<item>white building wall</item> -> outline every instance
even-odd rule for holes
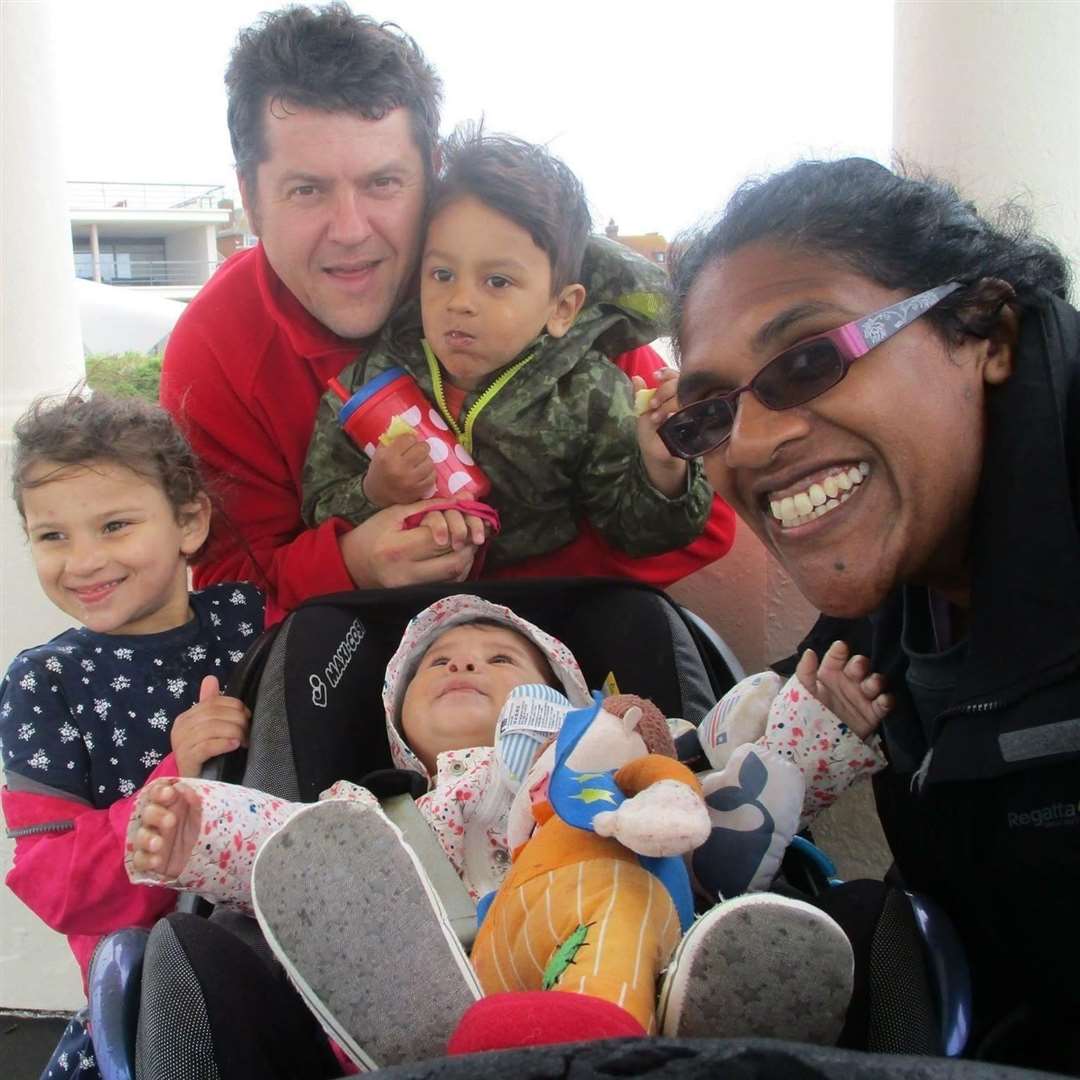
[[[187,230],[166,235],[165,240],[166,260],[170,263],[174,261],[189,264],[180,269],[180,280],[184,281],[195,280],[201,282],[207,280],[215,267],[218,258],[215,229],[213,225],[199,225]]]
[[[894,148],[906,163],[939,174],[955,183],[985,211],[1015,199],[1033,212],[1039,230],[1059,245],[1073,261],[1075,272],[1080,262],[1080,4],[1043,0],[969,0],[965,3],[930,3],[901,0],[895,4]]]
[[[70,623],[43,598],[26,552],[20,521],[8,493],[12,424],[36,394],[67,391],[84,373],[75,299],[71,241],[63,180],[51,38],[51,5],[44,3],[0,3],[0,129],[3,133],[0,257],[0,612],[0,661],[4,666],[17,651],[48,639]],[[0,1008],[67,1009],[78,1007],[83,999],[77,969],[63,938],[47,929],[5,888],[0,889]],[[0,871],[7,874],[13,844],[0,838]]]

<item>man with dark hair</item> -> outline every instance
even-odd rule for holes
[[[223,504],[208,557],[196,574],[197,586],[223,580],[254,580],[266,587],[270,620],[309,596],[351,588],[463,579],[484,536],[481,522],[452,511],[425,518],[426,527],[402,530],[402,521],[423,505],[392,506],[354,527],[338,518],[306,530],[301,517],[301,474],[320,396],[327,385],[381,327],[412,286],[421,222],[435,162],[440,82],[412,39],[391,24],[380,24],[337,2],[319,10],[298,6],[267,14],[240,35],[228,69],[229,124],[243,203],[260,244],[233,257],[200,292],[176,326],[166,351],[161,382],[161,402],[176,416],[217,484]],[[706,531],[689,549],[637,561],[613,551],[588,529],[570,546],[514,568],[516,574],[612,573],[667,584],[726,553],[734,532],[729,508],[717,501]],[[662,362],[648,349],[638,349],[616,360],[626,372],[651,378]]]

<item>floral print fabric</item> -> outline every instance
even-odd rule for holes
[[[200,684],[205,675],[217,675],[222,683],[264,626],[261,594],[251,585],[225,584],[190,595],[194,618],[182,627],[157,634],[124,636],[97,633],[81,627],[70,629],[45,644],[18,654],[0,685],[0,750],[9,787],[18,791],[21,777],[31,781],[35,790],[47,790],[101,808],[133,793],[170,750],[169,732],[174,718],[197,702]]]
[[[129,821],[124,862],[130,879],[134,884],[161,884],[185,891],[193,891],[212,901],[254,915],[251,903],[251,870],[258,851],[267,839],[307,804],[290,802],[253,789],[222,782],[190,778],[175,780],[163,778],[148,785],[139,795]],[[199,838],[180,873],[172,879],[159,874],[137,872],[133,865],[133,842],[152,793],[161,786],[174,783],[198,794],[200,802]],[[339,781],[320,795],[320,800],[343,799],[378,805],[374,796],[365,789],[346,781]]]

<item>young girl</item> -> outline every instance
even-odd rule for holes
[[[212,509],[194,455],[165,412],[139,400],[75,396],[37,403],[16,423],[13,489],[41,587],[52,602],[81,625],[15,657],[0,687],[0,741],[6,784],[2,792],[3,813],[16,850],[6,884],[48,925],[66,935],[86,981],[91,956],[101,936],[125,926],[149,926],[175,903],[175,892],[129,883],[123,865],[123,841],[135,796],[148,780],[163,776],[197,776],[206,759],[236,747],[246,739],[249,715],[240,701],[219,695],[219,688],[263,626],[262,597],[251,585],[224,584],[189,595],[188,562],[199,554],[207,537]],[[98,1075],[82,1013],[73,1019],[46,1070],[47,1076]]]

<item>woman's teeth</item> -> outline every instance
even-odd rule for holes
[[[770,509],[773,516],[784,529],[805,524],[837,508],[851,497],[853,490],[861,484],[870,471],[870,465],[865,461],[847,469],[831,472],[819,482],[814,483],[804,490],[778,500],[770,500]]]

